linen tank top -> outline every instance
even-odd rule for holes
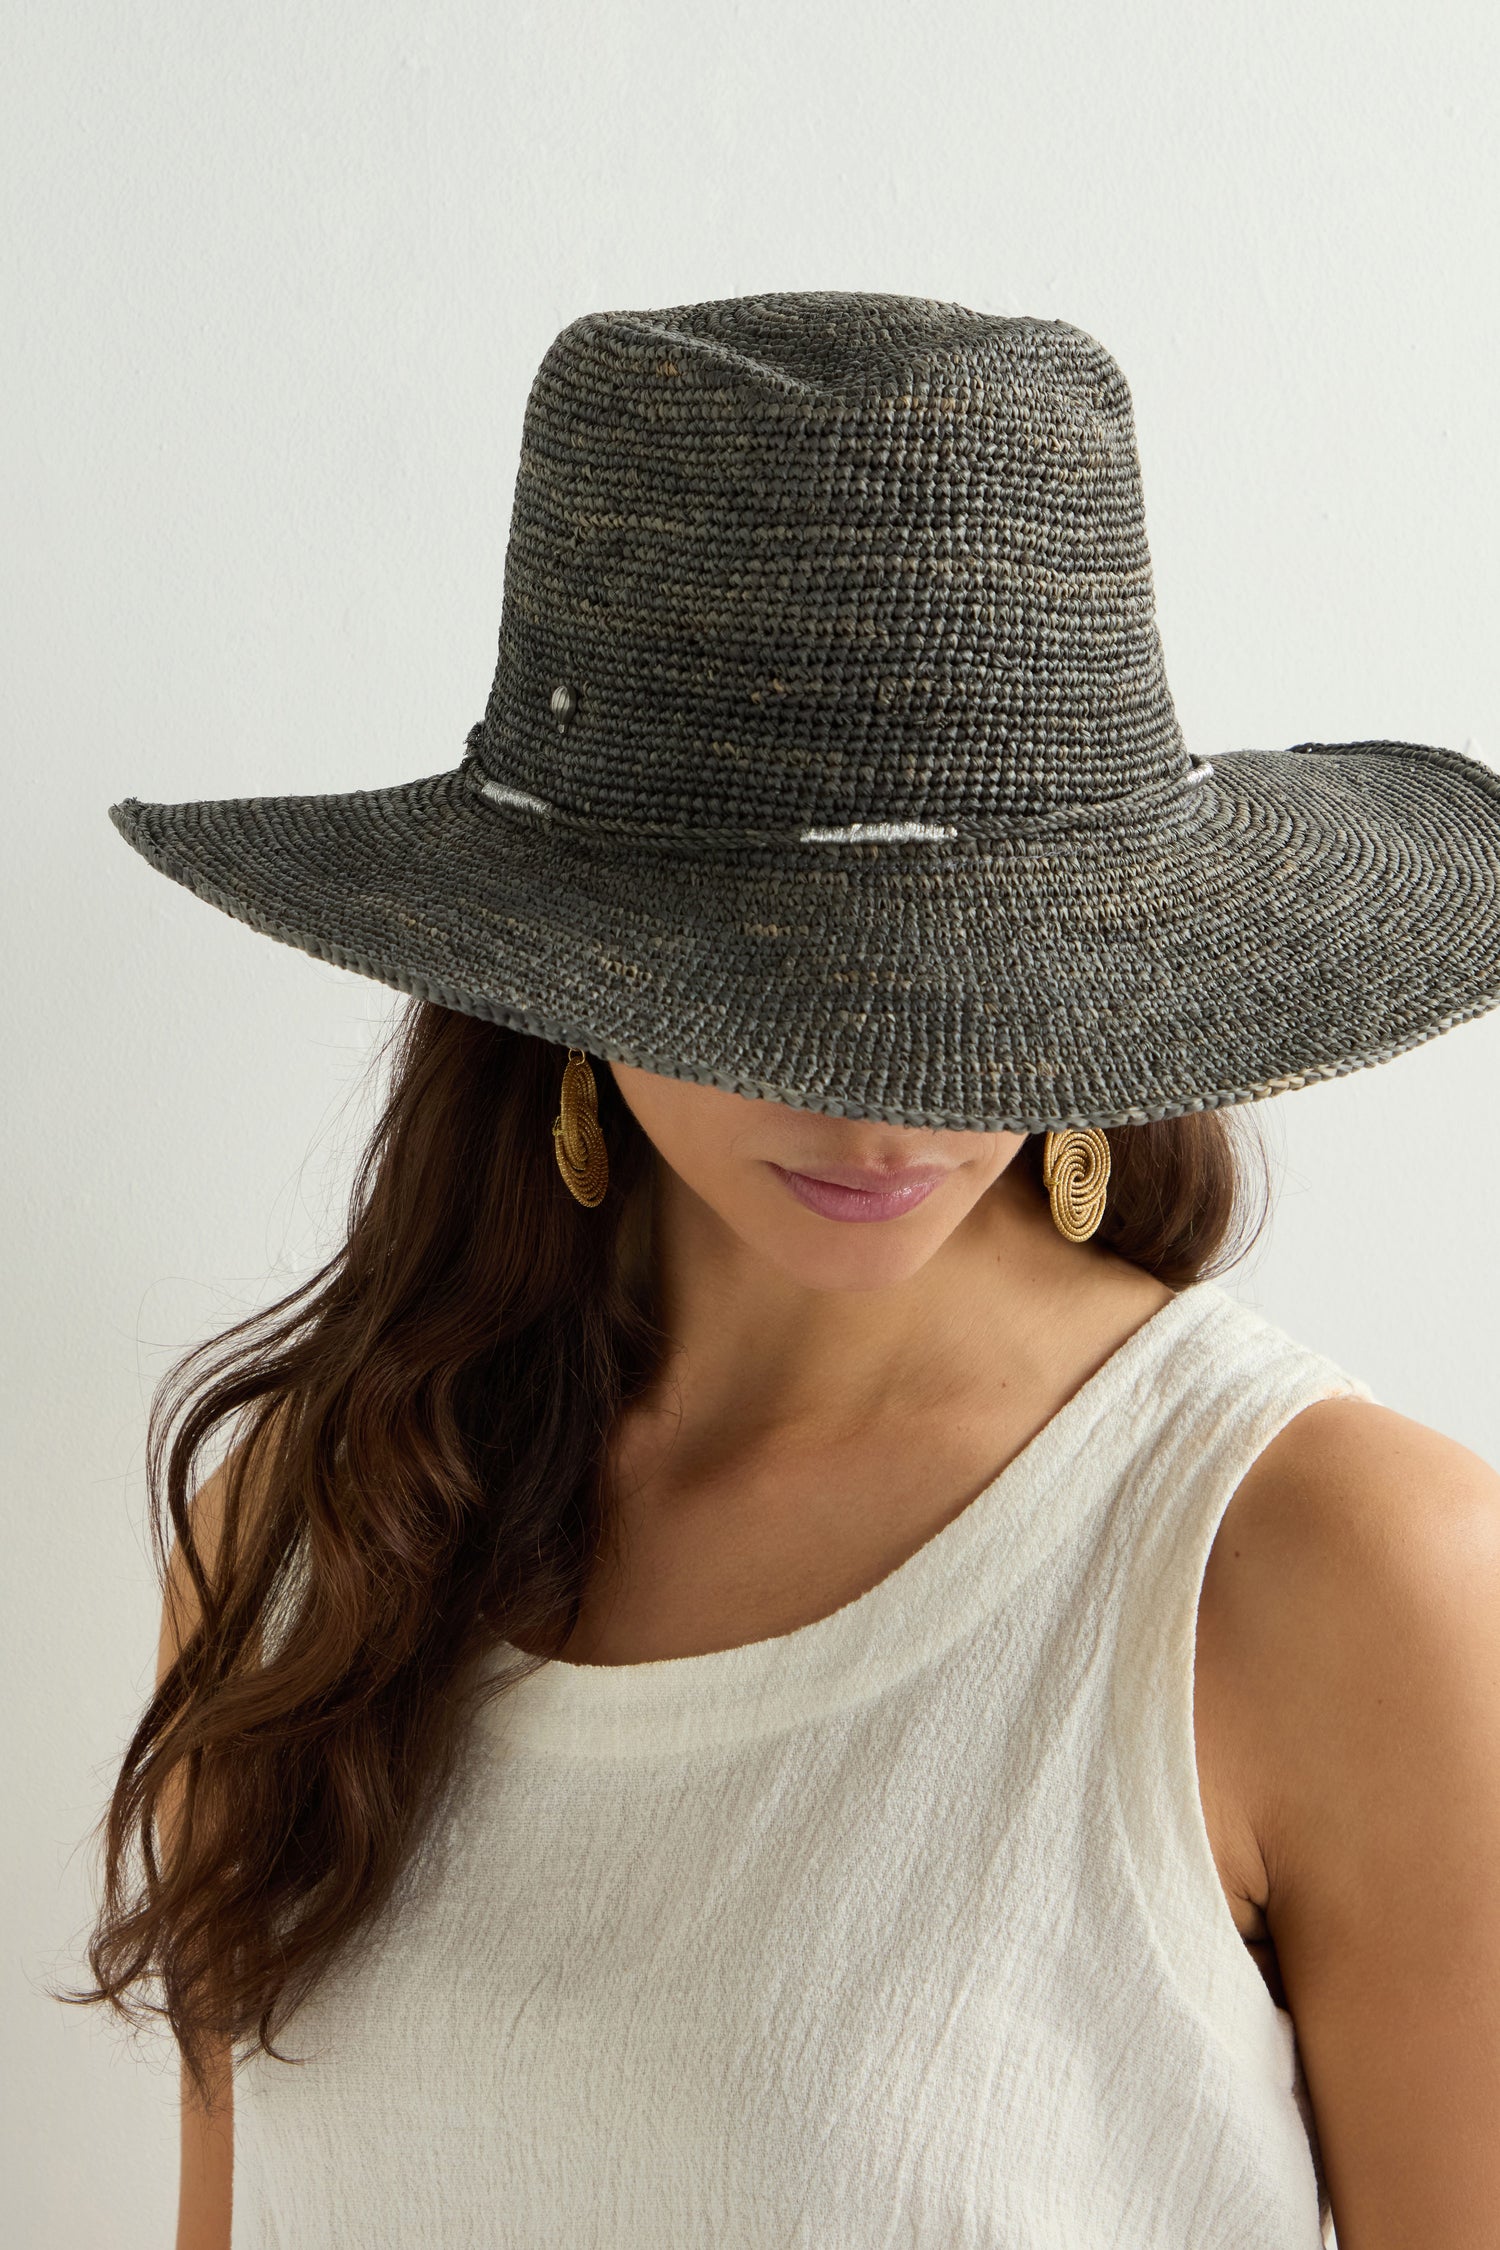
[[[233,2250],[909,2250],[1319,2250],[1332,2233],[1294,2030],[1239,1936],[1215,1867],[1199,1795],[1192,1724],[1198,1590],[1221,1513],[1256,1455],[1296,1412],[1324,1396],[1372,1391],[1211,1282],[1184,1289],[1132,1334],[976,1498],[876,1587],[815,1624],[725,1652],[616,1667],[550,1663],[478,1713],[456,1785],[380,1920],[290,2019],[278,2043],[300,2067],[236,2049]]]

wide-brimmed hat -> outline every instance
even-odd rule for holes
[[[957,1130],[1130,1124],[1257,1098],[1389,1058],[1500,1001],[1500,775],[1454,750],[1375,740],[1194,757],[1181,738],[1158,641],[1130,392],[1110,353],[1075,326],[888,294],[777,293],[575,319],[548,348],[528,398],[505,569],[498,661],[486,709],[455,764],[405,784],[351,792],[113,805],[114,823],[155,867],[252,928],[406,992],[647,1070],[835,1114]]]

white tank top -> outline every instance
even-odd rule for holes
[[[1221,1513],[1252,1460],[1294,1413],[1323,1396],[1371,1390],[1209,1282],[1185,1289],[1133,1334],[974,1501],[873,1590],[807,1628],[720,1653],[619,1667],[548,1665],[481,1713],[449,1804],[368,1943],[341,1958],[281,2036],[300,2068],[237,2051],[233,2249],[240,2250],[1031,2250],[1315,2250],[1331,2236],[1291,2016],[1275,2005],[1226,1905],[1201,1812],[1191,1719],[1198,1590]]]

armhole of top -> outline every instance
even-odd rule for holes
[[[1194,1676],[1199,1602],[1212,1545],[1227,1506],[1255,1458],[1299,1412],[1325,1398],[1348,1395],[1374,1399],[1370,1387],[1322,1356],[1293,1345],[1296,1362],[1251,1370],[1250,1397],[1218,1401],[1214,1425],[1165,1463],[1177,1505],[1160,1506],[1136,1526],[1140,1550],[1130,1566],[1130,1592],[1122,1606],[1112,1697],[1114,1755],[1111,1764],[1118,1820],[1159,1957],[1180,1995],[1211,2032],[1259,2073],[1294,2091],[1297,2057],[1292,2015],[1276,2003],[1236,1924],[1219,1876],[1200,1793],[1194,1715]]]

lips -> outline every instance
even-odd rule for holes
[[[921,1204],[945,1175],[941,1169],[908,1167],[899,1172],[874,1173],[850,1167],[827,1168],[820,1174],[804,1174],[773,1164],[771,1168],[799,1203],[828,1219],[863,1222],[897,1218]]]
[[[777,1167],[796,1172],[798,1177],[870,1194],[892,1194],[933,1185],[945,1175],[943,1167],[909,1167],[898,1170],[875,1171],[846,1166],[822,1164],[815,1168]]]

